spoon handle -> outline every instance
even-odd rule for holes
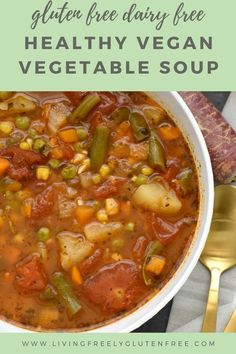
[[[224,331],[226,333],[235,333],[236,331],[236,310],[235,310],[232,315]]]
[[[217,309],[218,303],[218,298],[220,281],[221,271],[217,268],[212,268],[211,271],[211,280],[208,298],[208,302],[206,307],[204,319],[202,327],[202,332],[216,332]]]

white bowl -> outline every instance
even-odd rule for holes
[[[209,231],[213,210],[214,190],[214,186],[212,170],[210,159],[204,138],[191,112],[179,94],[175,92],[147,92],[147,94],[160,103],[168,112],[181,130],[188,142],[194,158],[198,170],[200,194],[200,213],[196,231],[189,249],[182,263],[173,276],[162,289],[160,292],[155,295],[147,302],[136,310],[106,325],[90,330],[90,332],[120,332],[129,332],[140,326],[156,314],[173,298],[183,285],[196,265],[204,246]],[[27,330],[0,320],[0,332],[28,332]]]

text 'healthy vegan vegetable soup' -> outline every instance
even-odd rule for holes
[[[163,108],[142,93],[79,92],[51,93],[20,93],[0,92],[0,314],[6,318],[39,329],[81,329],[113,319],[138,306],[159,290],[171,277],[186,253],[195,230],[198,216],[199,198],[197,174],[191,153],[180,131]]]

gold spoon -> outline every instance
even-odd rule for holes
[[[224,332],[227,333],[236,333],[236,310],[235,310],[232,315],[226,327],[225,328]]]
[[[236,187],[231,185],[220,185],[215,188],[215,196],[213,217],[210,232],[205,247],[199,260],[211,271],[211,280],[207,304],[202,328],[202,332],[216,332],[216,326],[218,298],[221,273],[236,265]]]

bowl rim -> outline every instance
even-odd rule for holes
[[[206,182],[207,198],[204,198],[203,206],[204,212],[199,214],[198,220],[201,230],[196,229],[194,238],[184,258],[172,277],[167,282],[161,290],[140,306],[118,318],[107,323],[83,330],[79,329],[59,330],[40,330],[40,332],[51,333],[63,332],[72,333],[125,333],[130,332],[142,325],[160,311],[176,294],[181,288],[195,267],[205,244],[210,227],[213,212],[214,192],[214,181],[210,158],[206,144],[201,131],[192,113],[180,95],[175,91],[170,91],[166,92],[162,91],[153,92],[149,91],[146,95],[152,95],[152,93],[167,94],[177,103],[184,112],[195,133],[195,138],[198,142],[202,157],[201,165],[204,169],[206,178]],[[0,315],[0,332],[4,332],[4,328],[9,332],[21,332],[23,333],[38,332],[37,328],[33,328],[21,325],[1,318]],[[191,149],[192,154],[196,164],[196,150]],[[202,195],[203,185],[199,187]],[[4,326],[3,331],[1,331],[1,326]],[[191,136],[189,139],[191,146]],[[176,113],[173,113],[173,119]],[[181,131],[183,131],[182,127],[180,126]],[[201,178],[199,175],[199,183]],[[176,119],[177,123],[180,120]]]

